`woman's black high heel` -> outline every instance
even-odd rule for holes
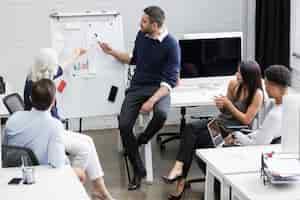
[[[183,196],[184,198],[185,191],[185,187],[183,190],[178,196],[171,194],[168,195],[168,200],[180,200]]]
[[[163,176],[161,177],[163,181],[167,184],[173,184],[174,182],[179,180],[183,178],[182,174],[178,175],[177,175],[173,178],[168,178],[167,176]]]

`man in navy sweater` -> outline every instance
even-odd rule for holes
[[[133,181],[129,184],[128,189],[133,190],[138,189],[142,178],[146,177],[146,171],[138,150],[139,146],[148,142],[163,126],[168,114],[170,105],[170,93],[173,87],[175,87],[178,77],[180,66],[180,48],[177,40],[169,34],[164,26],[165,15],[163,10],[156,6],[151,6],[144,9],[144,13],[141,19],[140,26],[140,30],[136,37],[135,44],[132,56],[126,53],[115,50],[105,43],[100,43],[100,46],[104,52],[114,57],[121,62],[132,65],[136,65],[135,73],[131,82],[130,88],[126,91],[126,95],[121,110],[119,123],[119,127],[124,147],[128,154],[129,159],[133,167],[134,173]],[[137,138],[133,134],[133,127],[139,112],[150,112],[153,111],[153,117],[144,132]]]

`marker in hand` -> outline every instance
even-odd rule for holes
[[[94,35],[98,43],[102,43],[102,40],[101,40],[99,35],[96,33],[94,33]]]

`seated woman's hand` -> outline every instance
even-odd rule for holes
[[[231,102],[228,98],[227,96],[222,95],[220,96],[216,96],[214,100],[217,107],[217,108],[222,109],[229,107],[229,106],[231,103]]]
[[[87,50],[83,48],[77,48],[75,49],[74,50],[74,54],[76,57],[80,57],[81,56],[87,52]]]

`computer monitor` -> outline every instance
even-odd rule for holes
[[[217,33],[185,34],[183,38],[179,40],[181,51],[181,66],[180,77],[184,79],[187,78],[193,78],[206,77],[219,76],[234,75],[237,70],[238,63],[241,61],[242,47],[242,32],[231,32],[229,33]]]
[[[287,95],[286,94],[283,98],[282,111],[282,122],[281,131],[280,131],[282,135],[282,152],[287,153],[291,153],[291,152],[295,153],[299,152],[300,154],[300,95],[298,94],[292,93]]]

